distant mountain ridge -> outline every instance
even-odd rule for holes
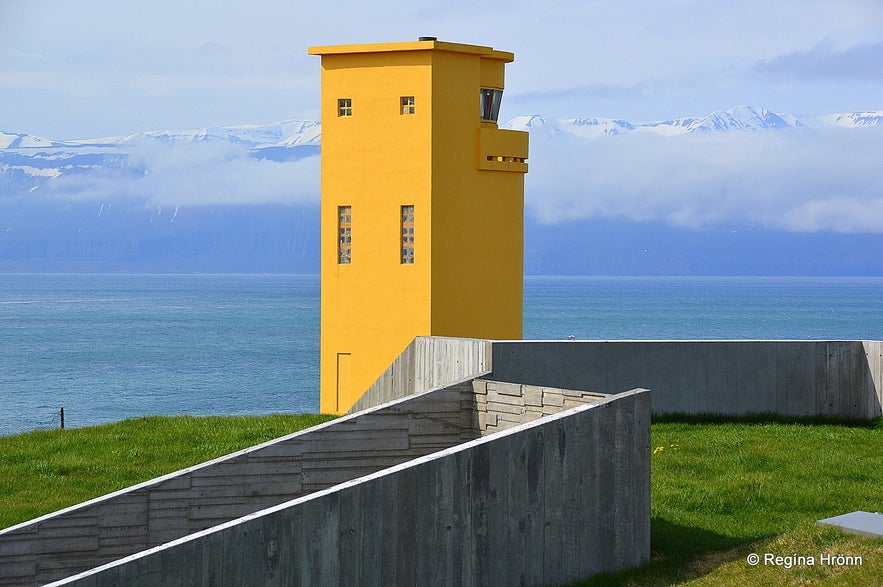
[[[855,128],[856,127],[873,127],[880,126],[883,118],[883,111],[877,111],[873,112],[856,112],[852,113],[832,114],[820,118],[826,126]]]
[[[611,135],[629,132],[652,132],[666,136],[702,132],[718,132],[772,130],[800,127],[820,128],[825,127],[849,128],[879,126],[883,125],[883,110],[864,112],[836,113],[812,118],[804,121],[793,115],[750,106],[737,106],[727,110],[714,112],[702,117],[686,117],[663,121],[637,123],[619,119],[597,118],[557,118],[540,115],[518,115],[500,126],[504,128],[531,131],[547,125],[561,129],[566,128],[574,134]],[[321,122],[305,120],[289,120],[262,125],[252,124],[184,130],[156,130],[109,137],[68,140],[50,139],[19,132],[0,131],[0,149],[65,148],[79,148],[123,146],[147,139],[162,143],[226,141],[253,149],[309,145],[318,146],[321,142]],[[588,129],[582,134],[578,129]]]
[[[0,197],[32,192],[47,186],[47,182],[63,177],[80,177],[102,173],[133,178],[151,171],[139,153],[154,146],[162,148],[178,145],[225,145],[245,149],[249,157],[279,162],[292,161],[318,154],[320,150],[321,125],[317,122],[292,120],[264,125],[246,125],[176,131],[161,130],[111,137],[59,141],[21,133],[0,132]]]
[[[220,127],[206,127],[188,130],[156,130],[117,136],[69,140],[56,140],[20,133],[0,132],[0,149],[17,148],[79,148],[123,146],[134,144],[143,140],[150,140],[161,143],[175,143],[213,141],[226,141],[252,148],[305,145],[318,145],[320,141],[321,127],[319,122],[311,121],[290,120],[262,125],[250,124]]]
[[[61,146],[63,143],[35,136],[22,133],[12,133],[0,131],[0,149],[15,148],[48,147]]]
[[[57,140],[16,132],[0,132],[0,271],[239,272],[318,272],[318,155],[321,147],[321,123],[311,120],[291,120],[262,125],[244,125],[184,130],[158,130],[92,139]],[[596,214],[544,225],[529,209],[525,221],[525,269],[532,274],[797,274],[883,274],[883,233],[851,234],[791,232],[754,226],[747,230],[718,226],[699,232],[659,222],[655,224]],[[536,141],[534,182],[542,176],[541,147],[545,143],[553,153],[618,153],[613,147],[630,150],[632,141],[606,141],[619,136],[657,136],[675,145],[693,143],[677,137],[715,136],[719,138],[797,136],[790,144],[804,142],[803,132],[834,128],[845,129],[840,135],[865,136],[864,128],[883,127],[883,111],[842,113],[805,119],[760,108],[741,106],[703,116],[646,123],[600,118],[556,118],[537,115],[516,116],[500,127],[528,131]],[[532,188],[533,203],[544,201],[554,186],[543,184]],[[580,192],[576,202],[592,201],[602,190]],[[236,199],[225,199],[225,192],[238,191]],[[644,162],[639,157],[632,168],[639,170]],[[763,185],[767,177],[750,178]]]
[[[646,133],[664,136],[673,136],[697,133],[750,132],[796,128],[847,128],[883,126],[883,111],[832,114],[803,121],[791,114],[775,113],[766,109],[747,106],[738,106],[727,110],[715,112],[703,117],[689,117],[646,123],[635,123],[619,119],[595,118],[557,118],[538,115],[519,115],[504,124],[503,128],[540,133],[547,136],[572,136],[580,138],[588,138],[636,133]]]
[[[119,174],[135,176],[151,172],[141,159],[129,155],[151,145],[229,145],[247,149],[249,157],[279,162],[292,161],[319,154],[321,142],[321,125],[318,121],[290,120],[263,125],[252,124],[185,130],[156,130],[117,136],[70,140],[57,140],[16,132],[0,132],[0,197],[36,191],[58,177],[94,174],[103,169]],[[688,117],[665,121],[637,123],[619,119],[593,118],[557,118],[538,115],[520,115],[502,124],[502,128],[527,131],[542,137],[559,137],[590,138],[638,133],[646,133],[669,137],[692,134],[773,131],[794,128],[853,128],[883,126],[883,111],[829,114],[804,122],[792,115],[772,112],[764,108],[738,106],[701,117]]]

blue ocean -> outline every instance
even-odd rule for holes
[[[312,275],[122,275],[0,274],[0,435],[59,426],[61,407],[68,427],[79,427],[152,414],[235,415],[318,411],[319,277]],[[883,339],[883,278],[721,277],[525,277],[524,337],[537,339]]]

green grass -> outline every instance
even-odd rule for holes
[[[0,529],[113,491],[327,421],[333,416],[303,414],[254,417],[150,417],[127,420],[109,425],[76,429],[37,431],[16,436],[0,437]]]
[[[883,419],[861,425],[814,419],[795,424],[768,416],[736,421],[726,419],[674,417],[652,424],[652,487],[651,564],[579,584],[588,586],[749,585],[878,585],[883,574],[883,539],[869,539],[814,525],[816,520],[856,510],[883,511]],[[5,527],[114,490],[328,420],[332,417],[306,415],[233,418],[142,418],[94,428],[38,432],[0,439],[0,527]],[[863,565],[850,567],[822,566],[804,567],[749,566],[745,561],[749,553],[786,555],[838,554],[863,557]]]
[[[653,424],[651,447],[651,563],[641,568],[580,583],[587,586],[750,585],[879,585],[883,576],[883,539],[869,539],[814,525],[817,520],[857,510],[883,511],[883,420],[861,424],[784,423],[781,419],[760,417],[741,421],[716,420],[705,424],[702,418],[674,418]],[[750,553],[779,555],[815,555],[816,566],[750,566],[745,560]],[[817,564],[820,553],[862,556],[863,565],[847,567]]]

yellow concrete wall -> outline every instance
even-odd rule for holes
[[[344,412],[411,341],[415,333],[429,334],[430,290],[429,286],[430,200],[430,76],[428,51],[323,56],[322,95],[323,147],[322,159],[321,344],[321,380],[320,409],[324,412]],[[400,264],[400,205],[415,205],[415,265]],[[352,264],[337,264],[337,206],[352,205]],[[337,390],[337,353],[350,353],[351,372],[348,389]],[[353,117],[337,117],[337,98],[353,99]],[[416,114],[400,115],[400,96],[415,96]]]
[[[480,171],[480,135],[495,149],[526,157],[526,143],[496,130],[496,125],[480,122],[479,88],[502,88],[504,65],[513,55],[481,47],[431,42],[311,48],[310,53],[322,55],[322,200],[320,409],[324,412],[345,412],[416,336],[433,335],[506,339],[522,337],[523,179],[524,164],[498,163],[511,171]],[[400,209],[402,205],[415,205],[415,264],[400,264]],[[352,206],[352,264],[339,265],[337,257],[337,206]],[[400,114],[401,96],[415,96],[415,115]],[[338,117],[338,98],[352,98],[352,117]],[[339,367],[347,371],[338,382]]]
[[[493,123],[482,123],[479,114],[478,99],[480,87],[502,87],[504,61],[495,59],[476,59],[471,55],[456,53],[438,53],[433,64],[433,95],[437,111],[445,114],[433,119],[433,208],[432,335],[500,339],[520,339],[522,335],[523,215],[523,173],[481,171],[478,167],[480,132],[501,133]]]

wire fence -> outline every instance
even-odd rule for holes
[[[9,436],[39,430],[62,429],[65,427],[64,418],[64,408],[48,408],[27,414],[4,414],[0,415],[0,436]]]

